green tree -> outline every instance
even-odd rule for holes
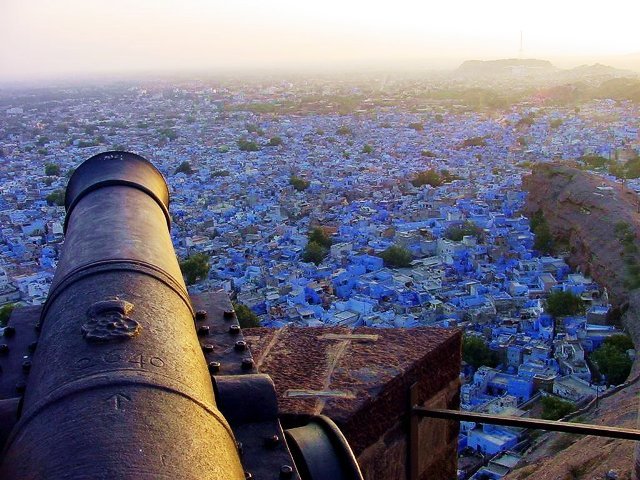
[[[47,163],[45,166],[45,175],[50,176],[56,176],[60,175],[60,168],[57,164],[51,163]]]
[[[445,230],[444,235],[447,239],[454,241],[461,241],[464,236],[474,236],[478,238],[481,238],[483,234],[483,230],[479,227],[472,221],[466,221],[461,225],[453,225],[449,227]]]
[[[623,165],[621,165],[615,162],[613,162],[609,164],[609,169],[608,169],[610,174],[613,175],[618,178],[626,178],[626,173]]]
[[[631,370],[632,362],[626,352],[630,344],[633,349],[632,341],[625,335],[617,335],[607,339],[600,347],[591,354],[591,358],[596,364],[600,373],[606,376],[608,385],[618,385],[624,382],[627,378]]]
[[[210,266],[209,261],[209,256],[203,253],[197,253],[191,255],[184,260],[180,262],[180,268],[187,284],[191,285],[206,277],[209,271]]]
[[[576,315],[584,313],[584,306],[583,302],[579,297],[568,291],[557,291],[552,293],[547,297],[545,309],[548,313],[554,317]]]
[[[443,184],[443,179],[439,173],[434,169],[430,169],[417,173],[411,181],[412,185],[416,187],[420,187],[425,185],[429,185],[433,187],[439,186]]]
[[[249,140],[244,137],[241,137],[237,142],[240,151],[244,151],[253,152],[258,151],[260,150],[260,146],[255,142],[251,140]]]
[[[366,144],[363,146],[362,153],[367,154],[369,154],[373,152],[373,148],[371,145],[367,144]]]
[[[636,243],[636,232],[627,222],[617,222],[614,231],[618,240],[623,247],[623,256],[626,267],[626,273],[624,281],[624,286],[630,290],[634,290],[640,286],[640,267],[637,256],[638,250]]]
[[[189,175],[193,173],[193,169],[188,161],[183,161],[176,169],[173,174],[183,173]]]
[[[533,248],[543,254],[550,254],[554,248],[554,239],[542,211],[537,211],[532,217],[530,221],[530,227],[535,236]]]
[[[543,222],[546,223],[546,220],[541,210],[539,210],[531,217],[530,222],[530,226],[531,230],[535,232],[535,231]]]
[[[533,125],[535,120],[531,117],[523,117],[516,123],[516,127],[528,127]]]
[[[264,135],[264,130],[263,130],[257,125],[249,123],[248,122],[245,126],[247,132],[251,133],[255,133],[260,136]]]
[[[441,169],[440,172],[439,172],[443,183],[447,183],[452,181],[461,179],[462,177],[459,176],[455,174],[453,174],[446,169]],[[476,155],[479,156],[479,160],[481,160],[481,156]]]
[[[381,253],[379,256],[384,260],[384,265],[389,267],[396,268],[405,268],[410,266],[412,260],[412,256],[410,251],[403,247],[395,245],[392,245]]]
[[[625,245],[633,244],[635,240],[635,234],[633,230],[629,224],[625,222],[621,221],[615,224],[614,228],[614,232],[617,238],[621,244]]]
[[[546,223],[541,225],[535,233],[535,236],[533,248],[543,254],[550,254],[553,250],[554,244],[554,240],[549,228]]]
[[[583,155],[577,159],[585,163],[586,167],[594,169],[597,168],[602,168],[606,166],[609,162],[607,158],[597,155],[589,154],[591,155]]]
[[[15,304],[11,303],[0,307],[0,326],[5,326],[10,318],[11,314],[15,307]]]
[[[484,137],[471,137],[464,140],[461,145],[462,148],[472,147],[477,146],[479,147],[486,146],[486,141]]]
[[[166,138],[170,141],[174,140],[176,139],[178,135],[176,131],[174,129],[170,128],[162,128],[158,131],[161,136]]]
[[[484,366],[494,367],[498,365],[499,361],[497,354],[488,347],[483,339],[475,336],[466,336],[463,338],[462,351],[462,356],[464,361],[475,369]]]
[[[314,242],[326,248],[328,248],[333,244],[331,239],[322,228],[318,227],[314,227],[310,232],[308,238],[310,242]]]
[[[86,148],[95,146],[99,145],[94,141],[96,140],[79,140],[77,144],[78,148]]]
[[[603,345],[609,345],[625,353],[628,350],[634,349],[634,345],[631,337],[625,334],[617,334],[609,337],[604,341]]]
[[[274,136],[269,139],[268,146],[279,146],[283,144],[283,142],[282,138],[278,136]]]
[[[56,124],[55,130],[56,132],[65,134],[68,133],[69,129],[69,125],[65,123],[61,123],[57,125]]]
[[[576,407],[574,403],[555,397],[550,396],[542,397],[542,419],[549,420],[557,420],[566,416],[576,410]]]
[[[307,189],[310,185],[310,182],[303,179],[294,175],[293,174],[290,178],[290,183],[294,188],[295,190],[299,191],[303,191]]]
[[[260,321],[257,315],[247,306],[243,304],[234,302],[233,305],[239,324],[241,328],[251,328],[260,326]]]
[[[302,259],[305,262],[311,262],[317,265],[319,265],[326,257],[328,255],[329,249],[314,241],[309,241],[306,246],[303,252]]]
[[[625,173],[625,177],[629,179],[634,179],[640,177],[640,158],[636,156],[636,158],[628,160],[624,165]]]
[[[63,206],[65,203],[65,190],[59,189],[47,195],[46,200],[49,206],[54,206],[52,205]]]

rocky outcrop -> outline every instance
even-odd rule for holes
[[[554,236],[567,244],[569,252],[568,262],[576,269],[590,275],[599,283],[607,288],[614,306],[626,306],[629,300],[629,254],[625,252],[625,245],[620,239],[620,229],[623,224],[634,237],[633,242],[637,244],[640,221],[638,195],[623,185],[566,165],[551,163],[536,166],[531,175],[523,177],[523,187],[528,193],[525,211],[529,216],[541,210]]]
[[[535,440],[535,446],[526,456],[519,468],[507,475],[504,480],[545,480],[604,479],[607,472],[612,470],[619,474],[617,478],[629,480],[636,478],[634,461],[635,453],[635,442],[594,436],[581,436],[562,433],[547,433],[542,435]],[[638,428],[638,395],[640,391],[640,383],[637,376],[633,379],[628,386],[606,398],[602,399],[588,411],[573,420],[582,423],[630,428]]]
[[[590,275],[609,290],[611,302],[626,312],[621,320],[634,339],[635,345],[640,345],[640,289],[632,289],[633,272],[630,266],[637,253],[640,219],[638,195],[623,185],[566,165],[542,164],[534,168],[532,174],[523,178],[523,185],[529,194],[525,210],[530,215],[542,211],[552,233],[566,243],[569,251],[568,261],[572,266]],[[535,478],[541,480],[585,478],[604,478],[608,470],[615,470],[621,479],[637,478],[634,470],[635,442],[597,437],[550,433],[541,436],[526,457],[524,464],[505,478],[512,480]],[[639,365],[636,361],[629,381],[623,388],[594,404],[573,421],[603,425],[636,428],[638,423]],[[621,241],[622,229],[628,234],[625,241]]]

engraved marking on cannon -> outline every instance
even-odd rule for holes
[[[88,367],[92,365],[93,363],[91,359],[86,357],[85,357],[78,359],[75,363],[75,367],[79,369],[83,369]]]
[[[103,154],[103,160],[112,160],[110,159],[117,160],[122,160],[123,158],[123,154],[120,152],[110,152],[106,154]]]
[[[133,310],[134,305],[116,297],[94,303],[87,311],[88,321],[80,328],[84,337],[88,342],[99,343],[114,341],[120,341],[132,338],[141,333],[142,327],[138,322],[130,318],[129,315]]]
[[[154,366],[160,368],[164,366],[165,364],[164,360],[162,358],[158,357],[151,357],[149,363]]]
[[[156,368],[162,368],[167,364],[163,358],[156,356],[146,356],[143,354],[132,352],[128,352],[124,349],[114,349],[93,358],[83,357],[75,361],[74,365],[78,369],[83,369],[94,366],[97,364],[102,363],[109,365],[118,365],[122,367],[131,367],[131,365],[136,365],[141,369],[146,369],[148,364]]]
[[[107,402],[113,406],[117,410],[124,410],[124,403],[132,401],[130,397],[121,393],[117,393],[107,398]]]

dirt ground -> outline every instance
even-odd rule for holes
[[[634,467],[636,442],[632,441],[590,436],[583,436],[560,433],[547,433],[541,435],[534,441],[534,445],[527,454],[525,463],[505,477],[506,480],[552,480],[605,479],[608,471],[613,470],[618,474],[618,480],[635,480]],[[586,423],[629,428],[638,428],[638,394],[640,390],[640,383],[635,376],[635,382],[606,399],[601,399],[597,407],[593,406],[590,410],[575,419],[581,423]]]

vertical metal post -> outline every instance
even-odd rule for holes
[[[421,419],[418,415],[414,414],[414,407],[419,405],[417,382],[411,385],[409,392],[409,418],[410,426],[408,451],[409,453],[409,480],[418,480],[419,476],[419,471],[420,459],[419,454],[420,450],[419,433],[419,423]]]

